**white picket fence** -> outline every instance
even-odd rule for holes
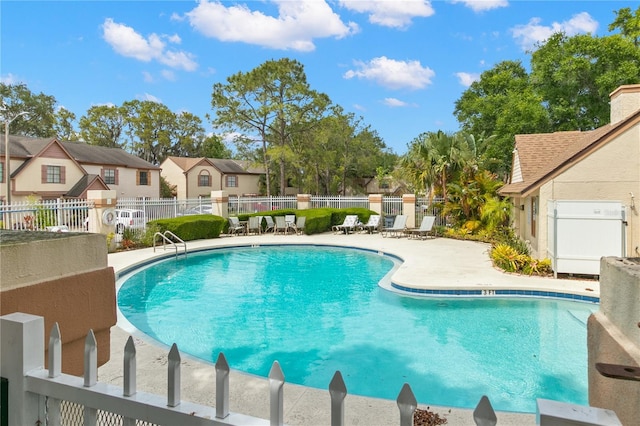
[[[229,366],[223,354],[219,354],[216,364],[216,408],[181,401],[180,353],[175,343],[169,352],[167,372],[168,382],[166,397],[140,392],[136,388],[136,350],[132,337],[127,342],[124,349],[122,388],[97,382],[97,345],[93,331],[89,331],[85,340],[84,355],[84,374],[82,378],[61,373],[61,336],[57,322],[52,328],[48,342],[48,369],[44,369],[44,318],[24,313],[13,313],[0,317],[0,375],[8,380],[8,405],[0,408],[11,426],[34,425],[115,425],[132,426],[140,424],[149,425],[284,425],[284,375],[277,361],[273,363],[268,379],[269,383],[270,420],[229,412]],[[541,426],[586,424],[595,425],[621,425],[613,411],[543,400],[538,400],[538,414]],[[329,385],[331,426],[344,426],[344,402],[347,392],[341,373],[337,371]],[[417,402],[409,384],[404,384],[397,398],[401,426],[413,426]],[[495,426],[498,420],[488,398],[483,395],[473,413],[473,419],[477,426]]]
[[[53,200],[44,200],[20,202],[9,204],[11,205],[4,204],[0,206],[0,219],[2,224],[1,229],[28,230],[51,230],[54,228],[78,232],[86,231],[86,220],[90,209],[94,208],[93,201],[78,199],[57,199]]]

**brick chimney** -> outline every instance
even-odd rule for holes
[[[624,85],[619,87],[610,94],[610,121],[612,125],[623,120],[628,117],[633,113],[640,110],[640,84],[635,84],[631,85]]]

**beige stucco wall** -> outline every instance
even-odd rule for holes
[[[635,368],[640,367],[640,288],[640,258],[628,259],[609,257],[601,259],[600,284],[600,310],[589,317],[587,329],[589,397],[589,405],[613,410],[624,425],[636,425],[640,416],[640,382],[603,377],[596,369],[596,363],[612,364]]]
[[[12,231],[3,231],[0,241],[0,316],[17,311],[45,317],[46,338],[55,322],[59,323],[63,346],[62,371],[79,376],[83,373],[84,340],[89,329],[93,329],[98,345],[98,361],[101,365],[110,359],[110,329],[116,322],[115,274],[112,268],[108,266],[106,240],[103,234],[85,234]]]
[[[108,184],[109,189],[116,191],[119,198],[136,198],[140,197],[151,198],[158,198],[160,194],[160,170],[148,170],[151,177],[151,185],[136,185],[137,171],[140,169],[136,169],[121,167],[117,167],[118,173],[118,185]],[[100,175],[104,166],[100,165],[83,165],[88,174],[93,174]]]
[[[236,175],[238,179],[238,187],[229,187],[223,186],[223,190],[224,190],[230,195],[237,196],[241,196],[247,194],[259,194],[259,175],[246,175],[242,174],[240,175]],[[225,182],[223,177],[223,185]],[[298,193],[296,190],[294,195]]]
[[[162,175],[169,184],[176,186],[177,195],[176,195],[178,199],[187,199],[186,190],[186,178],[182,169],[171,160],[169,159],[161,164]]]
[[[533,194],[519,203],[525,205],[525,221],[520,223],[519,233],[522,238],[531,242],[532,248],[537,257],[547,257],[547,205],[549,200],[586,200],[619,201],[628,208],[632,203],[631,194],[640,198],[640,125],[632,128],[610,143],[597,150],[539,188],[539,192]],[[635,249],[640,246],[640,217],[638,213],[640,206],[635,199],[634,202],[638,205],[635,209],[627,208],[627,256],[640,256],[640,252]],[[539,194],[540,198],[536,238],[530,235],[530,198]]]
[[[16,194],[12,196],[12,201],[18,201],[25,198],[30,194],[36,192],[45,193],[50,192],[65,193],[74,186],[80,179],[84,175],[84,171],[78,167],[79,166],[70,159],[38,157],[33,159],[18,175],[14,180],[14,192],[20,192],[24,194]],[[65,183],[58,184],[48,183],[42,183],[42,173],[41,169],[43,165],[60,166],[65,168]]]
[[[188,199],[203,197],[205,198],[210,197],[211,191],[217,190],[221,190],[220,181],[220,177],[221,175],[219,171],[213,167],[206,165],[198,165],[189,170],[187,180],[187,192],[185,198],[190,198]],[[211,177],[211,186],[198,186],[198,181],[200,173],[204,171],[207,171]]]

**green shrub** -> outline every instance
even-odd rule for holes
[[[188,241],[202,239],[218,238],[222,232],[226,229],[228,220],[217,215],[204,214],[200,214],[167,219],[160,219],[149,222],[148,226],[157,226],[158,230],[153,232],[161,232],[170,231],[184,241]]]
[[[251,214],[238,215],[239,220],[247,220],[251,216],[269,216],[273,217],[291,214],[297,216],[305,216],[306,220],[304,233],[309,235],[331,231],[333,225],[344,223],[344,218],[348,215],[356,214],[361,222],[366,223],[371,215],[376,213],[365,208],[351,208],[339,209],[327,207],[328,208],[317,208],[304,210],[288,209],[283,209],[266,212],[255,213]]]
[[[540,275],[544,276],[548,275],[552,272],[551,267],[551,261],[548,259],[534,259],[527,254],[520,253],[508,244],[501,243],[494,246],[491,251],[490,256],[496,266],[508,272],[519,273],[530,275]]]

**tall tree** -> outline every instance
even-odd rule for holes
[[[59,140],[69,141],[78,139],[78,134],[74,128],[74,122],[76,119],[76,115],[72,112],[64,108],[59,108],[55,115],[55,119],[54,128],[56,136]]]
[[[10,120],[18,114],[22,112],[27,112],[28,114],[13,121],[10,125],[10,134],[44,138],[56,136],[56,131],[54,127],[56,121],[55,114],[55,106],[57,101],[53,96],[49,96],[42,93],[38,94],[32,93],[25,84],[9,85],[11,84],[0,83],[0,94],[2,98],[0,105],[0,116],[3,120]]]
[[[270,175],[272,161],[276,161],[279,167],[279,192],[283,193],[286,183],[286,166],[291,157],[291,142],[296,132],[304,133],[308,128],[316,124],[330,102],[327,96],[310,89],[302,64],[294,60],[285,58],[278,60],[271,60],[246,73],[240,72],[227,78],[227,84],[217,83],[213,86],[212,105],[215,117],[213,121],[214,126],[244,134],[243,141],[254,140],[261,144],[262,158],[267,175]],[[267,192],[271,193],[270,182],[267,178]]]
[[[126,125],[126,111],[124,108],[111,105],[101,105],[99,106],[92,106],[85,115],[81,117],[79,122],[80,134],[81,139],[89,144],[113,148],[124,148],[126,144],[124,137],[124,133]]]
[[[630,39],[636,47],[640,47],[640,6],[632,13],[631,9],[627,7],[616,11],[616,19],[609,25],[608,30],[613,31],[616,29],[620,29],[620,33],[625,37]]]
[[[547,104],[553,131],[570,130],[590,130],[601,126],[609,122],[609,94],[622,84],[637,84],[640,77],[640,50],[631,39],[618,35],[595,37],[588,35],[578,35],[570,37],[558,32],[552,36],[532,54],[531,65],[531,81],[534,89]]]
[[[122,106],[127,112],[127,134],[129,138],[129,148],[133,154],[153,164],[159,164],[170,154],[174,144],[174,131],[176,128],[176,115],[169,108],[162,104],[150,101],[143,101],[136,100],[125,102]]]
[[[510,174],[514,135],[519,134],[548,132],[550,128],[549,118],[541,97],[535,93],[530,83],[528,74],[519,61],[505,61],[482,73],[479,80],[474,82],[470,86],[455,103],[454,114],[460,123],[463,131],[469,134],[492,136],[491,144],[486,147],[486,167],[504,179]]]

